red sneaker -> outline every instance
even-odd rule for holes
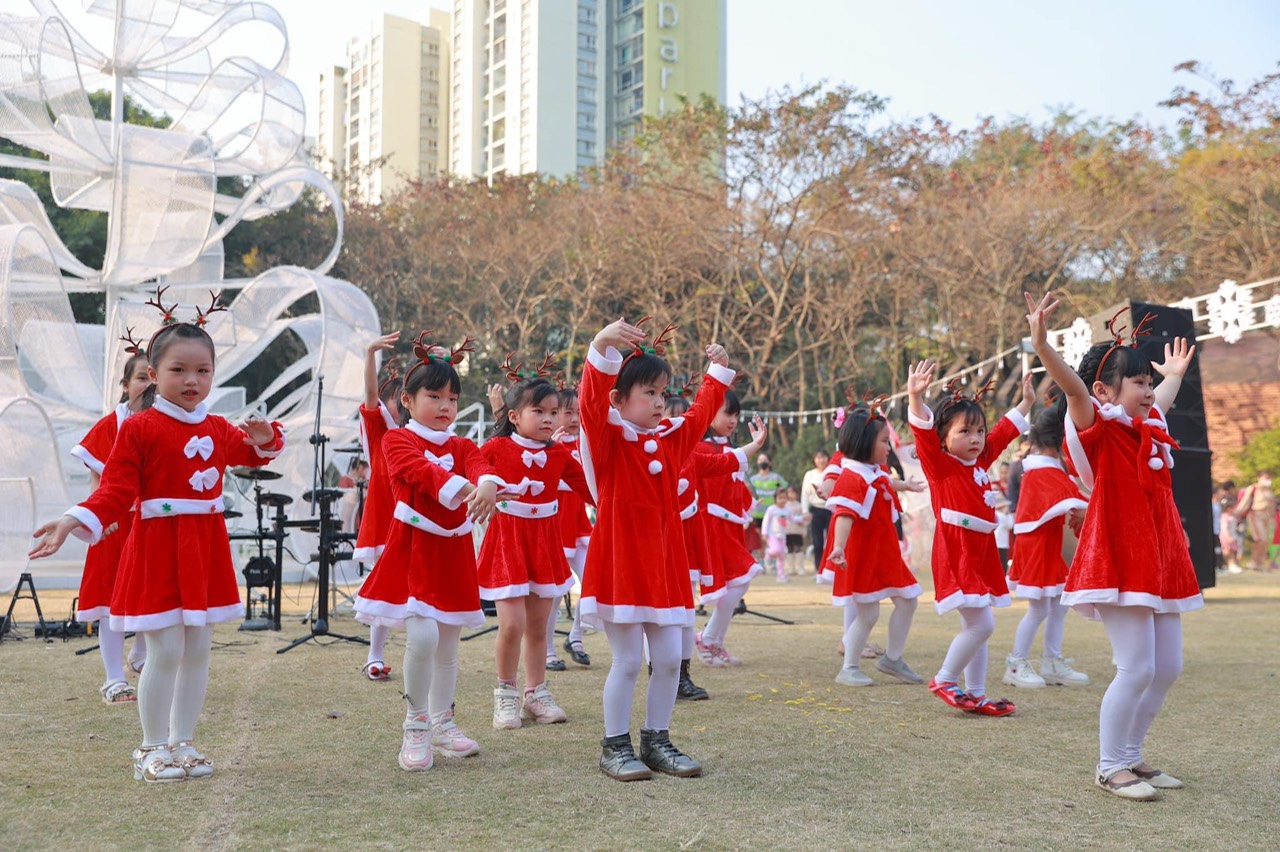
[[[968,712],[974,712],[977,700],[960,689],[957,683],[939,683],[932,678],[927,688],[950,706]]]
[[[1005,699],[993,701],[983,698],[978,700],[971,708],[963,708],[970,712],[980,715],[999,717],[1012,715],[1016,710],[1014,703]]]

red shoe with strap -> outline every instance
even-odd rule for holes
[[[970,708],[965,708],[969,712],[981,715],[996,717],[1009,716],[1016,712],[1016,707],[1013,702],[1003,699],[992,701],[984,697],[976,700],[975,704]]]
[[[936,678],[931,680],[928,686],[929,690],[950,706],[968,712],[975,712],[974,709],[977,705],[978,700],[965,692],[954,682],[937,682]]]
[[[391,677],[391,669],[381,661],[376,661],[367,664],[362,668],[369,680],[374,681],[388,681]]]

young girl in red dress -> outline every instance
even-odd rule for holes
[[[1147,319],[1136,323],[1129,346],[1124,344],[1114,318],[1109,325],[1115,341],[1092,346],[1075,372],[1047,342],[1047,321],[1059,303],[1049,293],[1038,303],[1026,295],[1032,344],[1050,377],[1058,384],[1066,399],[1066,444],[1073,464],[1084,484],[1092,489],[1078,547],[1065,582],[1062,603],[1104,623],[1117,671],[1101,702],[1099,732],[1099,758],[1094,782],[1106,791],[1127,799],[1147,800],[1158,796],[1157,790],[1183,787],[1183,782],[1149,765],[1141,754],[1145,738],[1182,666],[1181,614],[1204,606],[1171,487],[1172,450],[1178,446],[1169,435],[1164,413],[1172,405],[1196,350],[1180,337],[1166,345],[1164,363],[1155,365],[1135,347]],[[1153,371],[1164,379],[1153,387]]]
[[[694,621],[687,555],[679,516],[677,487],[680,471],[719,408],[733,378],[724,349],[716,344],[706,347],[711,366],[692,406],[683,417],[663,419],[665,392],[673,372],[661,356],[670,327],[648,347],[645,329],[621,319],[601,330],[590,346],[579,391],[584,468],[598,507],[597,520],[589,548],[581,601],[584,622],[605,629],[613,659],[604,690],[605,731],[600,767],[608,776],[625,781],[650,778],[652,770],[684,777],[701,774],[701,765],[672,744],[668,730],[676,699],[683,629]],[[629,731],[634,690],[641,666],[645,638],[653,668],[648,687],[639,759],[634,751]]]
[[[549,359],[536,371],[519,372],[518,366],[508,368],[508,377],[515,382],[506,392],[503,407],[497,414],[496,434],[481,447],[482,454],[504,482],[496,516],[486,531],[477,562],[481,597],[496,604],[499,628],[495,647],[497,682],[494,692],[493,726],[497,729],[520,728],[523,720],[547,724],[566,722],[567,717],[546,684],[546,632],[552,606],[572,585],[570,570],[564,554],[559,514],[559,485],[563,481],[585,499],[591,500],[582,469],[558,439],[559,397],[557,388],[544,376]],[[526,684],[522,694],[515,688],[523,641]]]
[[[112,704],[136,702],[136,692],[126,679],[123,659],[124,633],[111,629],[109,618],[109,607],[122,554],[132,526],[133,514],[131,510],[105,531],[102,540],[88,549],[79,590],[76,620],[84,625],[98,621],[98,641],[107,679],[100,690],[105,703]],[[131,345],[121,381],[122,395],[116,409],[100,419],[70,452],[90,470],[91,490],[98,489],[102,473],[121,426],[128,417],[151,406],[154,396],[146,355],[135,345]],[[138,633],[129,655],[128,667],[136,673],[141,671],[146,657],[145,634]]]
[[[403,379],[400,403],[410,417],[404,427],[388,431],[381,440],[394,504],[386,546],[355,600],[356,618],[366,624],[405,628],[407,641],[403,667],[407,706],[398,763],[405,771],[424,771],[433,766],[433,752],[451,758],[477,754],[480,746],[460,730],[452,718],[458,666],[458,645],[462,628],[476,628],[485,624],[476,578],[472,523],[487,521],[494,511],[499,480],[474,443],[452,434],[461,386],[456,367],[470,350],[471,339],[451,352],[428,342],[425,330],[413,346],[416,360]]]
[[[562,548],[570,569],[580,586],[592,527],[586,511],[587,502],[563,479],[559,486],[559,512]],[[560,387],[558,397],[560,442],[569,452],[576,465],[581,469],[581,454],[579,448],[580,425],[577,387]],[[575,664],[590,667],[591,660],[584,647],[580,607],[574,607],[572,624],[563,646]],[[557,657],[555,642],[555,623],[562,597],[557,597],[553,603],[547,626],[547,669],[552,670],[564,670],[564,663]]]
[[[378,380],[378,353],[393,349],[402,335],[399,331],[374,339],[366,349],[364,385],[365,397],[359,409],[361,419],[360,434],[365,457],[369,460],[369,476],[353,559],[375,565],[385,548],[395,504],[392,496],[382,442],[387,432],[401,426],[401,409],[398,399],[401,389],[398,373],[394,366],[389,368],[387,381],[380,386]],[[384,622],[370,625],[369,651],[362,672],[371,681],[389,681],[391,670],[384,661],[384,648],[390,629]]]
[[[194,324],[176,322],[172,307],[162,306],[165,323],[146,347],[157,395],[153,407],[125,420],[103,471],[100,487],[84,502],[36,532],[45,538],[30,552],[33,559],[53,555],[73,531],[96,542],[137,504],[138,516],[126,543],[110,607],[111,629],[146,633],[149,655],[138,686],[138,704],[144,742],[134,755],[134,779],[160,783],[209,777],[214,767],[193,745],[194,731],[207,688],[213,625],[244,617],[220,498],[226,466],[263,466],[282,451],[284,438],[278,425],[251,418],[240,428],[207,411],[204,402],[212,387],[215,353],[213,342],[202,326],[216,307],[200,312]],[[160,307],[163,289],[154,302]]]
[[[701,583],[713,584],[712,565],[715,560],[710,550],[705,530],[706,517],[705,508],[700,502],[699,488],[702,478],[736,474],[744,477],[748,468],[748,460],[763,448],[768,433],[762,419],[756,416],[748,426],[753,441],[730,452],[718,453],[692,452],[686,461],[677,484],[677,493],[689,567],[691,590],[700,587]],[[682,656],[677,696],[681,700],[705,700],[709,698],[707,691],[693,682],[689,670],[695,643],[696,632],[694,626],[687,626],[682,633]],[[664,416],[669,420],[685,415],[691,406],[686,396],[692,392],[687,384],[682,390],[668,396]]]
[[[988,435],[985,414],[976,396],[950,391],[935,413],[925,406],[924,396],[932,382],[936,363],[927,360],[911,367],[906,387],[910,401],[908,420],[915,437],[915,448],[928,484],[936,522],[932,552],[935,604],[939,615],[958,609],[963,628],[952,642],[942,666],[929,685],[930,690],[951,707],[986,716],[1007,716],[1017,709],[1008,700],[989,701],[985,694],[989,639],[995,628],[991,608],[1008,606],[1011,600],[993,534],[996,526],[994,508],[1001,496],[986,471],[1006,447],[1030,426],[1025,419],[1035,398],[1029,373],[1023,380],[1023,401],[1004,416]],[[965,690],[957,684],[961,671],[965,677]]]
[[[753,497],[745,482],[745,471],[731,471],[699,476],[700,512],[704,514],[702,530],[706,538],[710,580],[702,580],[701,603],[714,605],[714,612],[694,642],[700,661],[713,667],[742,665],[742,660],[727,651],[724,644],[734,610],[745,595],[752,579],[762,573],[763,567],[747,547],[745,534],[750,522],[750,510]],[[733,452],[728,439],[737,427],[741,402],[731,389],[707,430],[705,439],[697,444],[694,451],[714,457]]]
[[[834,570],[833,604],[855,611],[844,637],[845,662],[835,681],[849,686],[870,686],[875,682],[860,669],[860,655],[879,616],[880,602],[887,598],[895,603],[889,623],[886,655],[877,658],[877,669],[905,683],[918,684],[924,680],[909,667],[902,657],[921,588],[902,558],[894,523],[900,513],[895,484],[885,469],[891,448],[890,435],[885,418],[870,407],[858,407],[849,412],[840,431],[838,442],[842,471],[826,504],[832,512],[829,556],[825,562]],[[915,490],[923,490],[923,483],[903,484]]]
[[[1008,577],[1010,588],[1016,596],[1027,600],[1028,610],[1017,628],[1014,644],[1002,682],[1020,688],[1040,688],[1048,684],[1081,686],[1090,684],[1088,675],[1076,671],[1063,656],[1062,643],[1067,608],[1060,600],[1068,570],[1062,555],[1064,528],[1068,522],[1078,534],[1087,503],[1069,476],[1061,459],[1064,430],[1062,412],[1055,406],[1039,412],[1030,431],[1031,452],[1023,459],[1023,474],[1015,516],[1013,558]],[[1027,657],[1042,622],[1045,626],[1043,658],[1039,674],[1032,668]]]

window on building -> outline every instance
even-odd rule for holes
[[[596,9],[592,6],[579,6],[579,21],[583,23],[596,23]]]
[[[579,112],[577,116],[578,120],[578,127],[584,129],[594,129],[596,125],[596,118],[593,113]]]
[[[596,95],[596,91],[593,87],[585,86],[578,86],[578,101],[585,103],[596,103],[597,99]]]
[[[580,49],[595,51],[597,48],[597,35],[586,33],[579,33],[578,38],[578,45]]]

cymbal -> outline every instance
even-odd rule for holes
[[[277,480],[282,478],[283,474],[264,468],[237,468],[232,470],[232,474],[238,478],[256,481],[264,481]]]
[[[258,501],[263,504],[275,506],[285,506],[290,505],[293,501],[292,497],[285,494],[270,492],[263,492],[258,495]]]
[[[308,502],[326,502],[335,501],[341,499],[343,495],[342,490],[331,488],[323,488],[312,491],[307,491],[302,496],[303,501]]]
[[[335,448],[333,452],[343,454],[363,454],[363,448],[358,446],[354,447]]]
[[[242,517],[242,513],[238,511],[232,510],[227,510],[223,512],[224,518],[233,519]]]

